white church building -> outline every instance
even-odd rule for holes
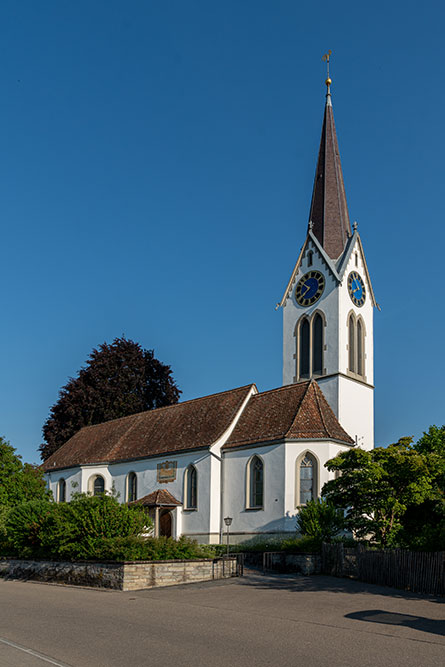
[[[221,543],[225,528],[224,517],[232,517],[231,541],[243,542],[254,538],[295,534],[298,507],[319,496],[324,483],[332,477],[323,464],[339,452],[355,446],[373,449],[373,308],[376,304],[357,225],[350,225],[331,100],[330,82],[327,78],[326,105],[306,237],[279,306],[283,309],[283,387],[259,393],[254,384],[83,428],[46,460],[44,467],[49,487],[57,501],[69,500],[75,490],[95,494],[115,490],[123,502],[137,502],[147,507],[154,520],[155,534],[192,537],[203,543]]]

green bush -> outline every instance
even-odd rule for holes
[[[299,508],[299,513],[297,519],[297,527],[302,535],[311,537],[323,542],[329,542],[344,528],[344,518],[343,511],[337,508],[330,502],[322,498],[308,501],[306,505]]]
[[[56,517],[53,539],[53,552],[60,558],[66,558],[74,560],[114,558],[113,553],[122,551],[124,547],[133,553],[140,549],[138,540],[142,540],[141,535],[153,524],[142,506],[128,506],[119,503],[116,497],[104,494],[97,496],[91,496],[83,494],[75,494],[70,503],[61,503],[57,505]]]
[[[277,538],[270,538],[266,540],[256,539],[235,545],[230,546],[230,553],[251,552],[270,552],[283,551],[303,553],[308,553],[319,552],[321,549],[321,540],[308,536],[301,537]],[[226,547],[222,545],[215,545],[214,548],[218,555],[224,555],[226,552]]]
[[[12,509],[0,507],[0,555],[27,558],[44,558],[76,560],[161,560],[215,557],[216,551],[214,546],[200,545],[195,541],[182,537],[178,540],[164,537],[152,538],[144,536],[152,526],[151,519],[142,507],[119,504],[117,498],[109,495],[91,496],[79,493],[74,495],[70,503],[56,503],[43,500],[29,501],[21,504]]]
[[[26,558],[44,558],[52,552],[53,546],[55,519],[57,505],[46,500],[33,500],[19,504],[8,512],[5,524],[6,534],[4,539],[3,550],[7,555],[14,555]]]

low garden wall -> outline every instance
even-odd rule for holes
[[[226,558],[185,560],[106,562],[66,562],[8,559],[0,561],[0,576],[10,579],[32,580],[46,582],[107,588],[125,591],[197,582],[238,576],[242,573],[236,556]]]
[[[319,574],[321,570],[321,558],[320,554],[310,553],[290,553],[282,551],[280,552],[263,552],[263,571],[271,570],[283,573],[296,573],[306,575]]]

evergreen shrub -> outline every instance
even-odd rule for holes
[[[77,493],[69,503],[55,503],[48,500],[39,500],[22,503],[0,515],[0,555],[27,559],[80,560],[165,560],[215,557],[216,551],[213,546],[199,545],[196,541],[183,537],[178,540],[164,537],[156,538],[145,536],[152,526],[152,522],[145,510],[140,506],[130,506],[119,503],[116,497],[105,494],[94,496]]]

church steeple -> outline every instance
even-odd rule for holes
[[[343,252],[348,238],[351,234],[351,230],[336,132],[332,106],[330,88],[331,80],[328,75],[326,81],[327,89],[326,100],[320,145],[309,218],[309,226],[328,255],[333,259],[337,259]]]

